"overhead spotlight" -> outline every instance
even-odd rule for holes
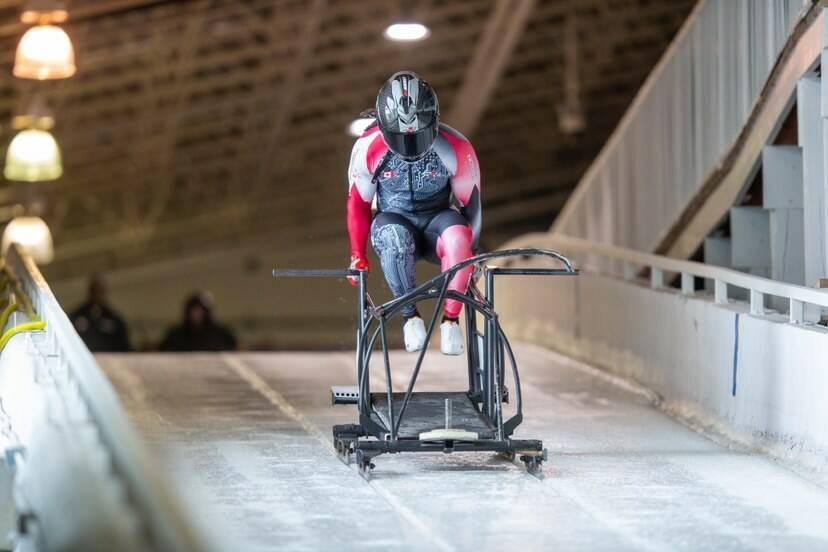
[[[46,0],[28,2],[21,15],[21,22],[28,24],[37,24],[23,35],[17,49],[13,71],[14,76],[20,78],[40,80],[69,78],[76,72],[74,49],[71,40],[63,29],[53,24],[67,21],[68,14],[63,3]]]
[[[387,39],[395,41],[411,42],[416,41],[423,40],[428,37],[431,33],[428,27],[420,23],[412,22],[400,22],[389,25],[384,31],[384,35]]]
[[[350,123],[347,130],[348,134],[352,136],[357,137],[361,136],[365,131],[375,120],[374,118],[357,118]]]
[[[47,264],[54,259],[54,249],[51,231],[45,221],[39,217],[23,216],[12,219],[4,230],[2,238],[2,251],[4,255],[13,242],[20,245],[28,255],[30,255],[37,264]]]

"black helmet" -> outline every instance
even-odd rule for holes
[[[383,86],[378,93],[376,108],[378,123],[385,141],[391,150],[410,162],[421,158],[431,147],[438,134],[439,128],[439,106],[436,94],[431,86],[412,71],[402,71],[394,74]]]

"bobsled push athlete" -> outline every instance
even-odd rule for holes
[[[476,155],[469,141],[454,129],[439,121],[439,105],[435,91],[427,82],[411,71],[402,71],[393,75],[380,89],[376,102],[376,122],[368,127],[353,147],[348,173],[347,223],[351,249],[351,269],[370,270],[365,248],[369,234],[386,280],[396,298],[416,288],[415,262],[420,259],[439,264],[444,271],[473,255],[479,241],[481,218],[480,172]],[[462,305],[458,300],[445,300],[441,331],[441,353],[449,355],[463,354],[463,337],[458,321]],[[405,349],[410,352],[421,350],[426,340],[425,325],[415,306],[411,305],[403,312]],[[447,288],[460,293],[466,292],[474,267],[470,266],[457,272]],[[372,220],[372,202],[376,195],[377,213]]]

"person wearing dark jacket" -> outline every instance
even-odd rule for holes
[[[160,344],[159,349],[166,352],[219,351],[235,350],[237,346],[236,339],[229,329],[213,320],[213,302],[210,296],[204,292],[198,292],[189,297],[185,303],[182,323],[170,329]]]
[[[127,325],[123,320],[107,303],[107,288],[102,278],[94,275],[89,281],[87,301],[70,314],[70,319],[78,333],[91,352],[127,352],[131,350],[129,342]]]

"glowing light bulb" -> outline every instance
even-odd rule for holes
[[[14,137],[9,146],[7,152],[4,173],[7,180],[31,182],[47,181],[59,178],[62,174],[62,163],[60,151],[57,143],[53,137],[48,131],[35,129],[28,129],[20,132]]]
[[[54,259],[54,248],[51,232],[47,224],[40,217],[16,217],[5,228],[2,238],[2,253],[6,253],[12,243],[18,243],[37,264],[47,264]]]
[[[71,40],[64,30],[59,27],[51,25],[39,25],[28,30],[21,39],[17,49],[13,74],[19,78],[42,80],[67,78],[72,76],[76,71],[74,50]]]
[[[387,39],[395,41],[418,41],[427,38],[430,34],[430,30],[424,24],[409,22],[397,23],[388,26],[384,32],[384,35]]]
[[[375,120],[374,118],[357,118],[350,123],[348,127],[348,134],[352,136],[357,137],[361,136],[364,132]]]

